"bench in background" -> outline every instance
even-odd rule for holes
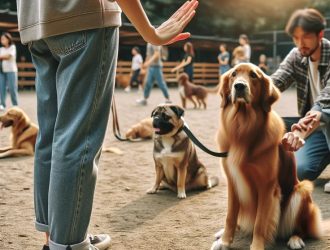
[[[218,63],[194,63],[194,83],[202,85],[214,85],[219,83],[218,75]],[[18,70],[18,86],[21,87],[30,86],[34,86],[35,82],[35,78],[36,74],[35,69],[33,64],[28,62],[17,62]],[[125,87],[129,84],[131,68],[131,61],[118,61],[116,73],[116,85],[120,87]],[[163,62],[163,72],[165,80],[168,84],[177,84],[177,79],[179,72],[172,73],[171,69],[178,65],[178,62]],[[141,80],[142,82],[145,74],[141,74]]]

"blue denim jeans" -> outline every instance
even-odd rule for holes
[[[170,98],[169,97],[168,89],[165,81],[164,80],[164,79],[161,66],[150,66],[148,70],[146,83],[144,89],[144,98],[147,99],[149,98],[151,90],[153,86],[154,81],[155,79],[157,83],[163,94],[166,99]]]
[[[17,77],[17,72],[3,72],[3,70],[0,74],[0,96],[1,102],[0,104],[5,107],[6,107],[6,101],[7,87],[8,89],[10,94],[11,100],[13,106],[17,106],[18,104],[17,98],[18,94]]]
[[[34,181],[34,195],[37,230],[50,233],[50,249],[63,250],[70,245],[72,249],[86,250],[92,248],[86,236],[91,214],[98,167],[99,158],[108,120],[113,91],[118,50],[118,28],[103,28],[60,35],[36,41],[29,44],[30,49],[37,74],[36,81],[38,124],[39,122],[39,132],[36,143]]]
[[[306,179],[311,180],[315,180],[322,172],[330,162],[330,150],[326,138],[325,134],[321,131],[316,131],[310,135],[305,141],[305,145],[297,151],[295,152],[295,156],[297,164],[297,172],[299,180],[303,180]],[[300,118],[298,117],[283,117],[286,125],[287,131],[290,131],[293,123],[297,123]]]

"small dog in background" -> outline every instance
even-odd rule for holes
[[[193,104],[196,109],[198,104],[198,109],[199,107],[200,109],[203,104],[204,109],[208,108],[207,107],[206,100],[208,93],[217,93],[218,91],[218,87],[217,87],[213,89],[209,89],[202,86],[193,84],[189,80],[189,76],[185,73],[181,73],[183,74],[180,74],[178,79],[180,98],[181,96],[182,106],[184,108],[186,108],[186,99],[190,100]],[[198,103],[196,105],[195,99]]]
[[[152,113],[154,132],[155,130],[154,141],[154,147],[153,154],[155,163],[156,177],[155,183],[153,187],[146,192],[150,194],[156,193],[162,187],[170,189],[177,193],[178,199],[186,198],[186,191],[196,189],[208,189],[213,187],[218,184],[218,177],[209,177],[205,167],[198,159],[195,147],[194,146],[184,131],[182,131],[184,123],[181,118],[185,111],[179,106],[168,104],[162,104],[155,108]]]
[[[151,139],[153,136],[153,130],[152,121],[153,119],[149,117],[142,120],[136,124],[135,124],[130,128],[126,131],[126,138],[131,139],[129,140],[140,139]]]
[[[0,158],[11,157],[23,156],[27,156],[34,155],[35,145],[36,140],[38,131],[38,127],[34,123],[30,122],[30,120],[26,114],[23,110],[17,107],[13,107],[9,109],[4,114],[0,116],[1,129],[4,128],[11,127],[11,146],[9,146],[4,148],[0,148]]]

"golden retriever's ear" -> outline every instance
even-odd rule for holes
[[[271,109],[272,104],[279,99],[280,95],[280,91],[278,89],[273,83],[272,79],[270,77],[263,73],[264,87],[264,92],[262,96],[262,106],[265,112],[269,112]]]
[[[232,70],[230,70],[221,76],[220,83],[219,93],[221,97],[221,100],[220,107],[223,108],[228,105],[230,94],[229,81],[229,77],[232,72]]]

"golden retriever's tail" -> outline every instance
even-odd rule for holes
[[[298,228],[301,235],[299,236],[303,237],[309,237],[319,239],[322,235],[322,228],[321,224],[322,220],[321,217],[321,213],[318,207],[312,200],[311,194],[313,190],[313,183],[307,180],[304,180],[296,185],[292,194],[289,201],[287,208],[283,212],[280,225],[279,233],[280,237],[285,237],[292,236],[292,233],[297,232]]]
[[[296,191],[300,193],[305,200],[308,207],[306,209],[309,216],[308,223],[308,236],[313,238],[320,239],[323,233],[322,226],[322,218],[320,210],[316,204],[312,202],[311,194],[314,188],[313,183],[307,180],[304,180],[299,183],[296,188]]]

